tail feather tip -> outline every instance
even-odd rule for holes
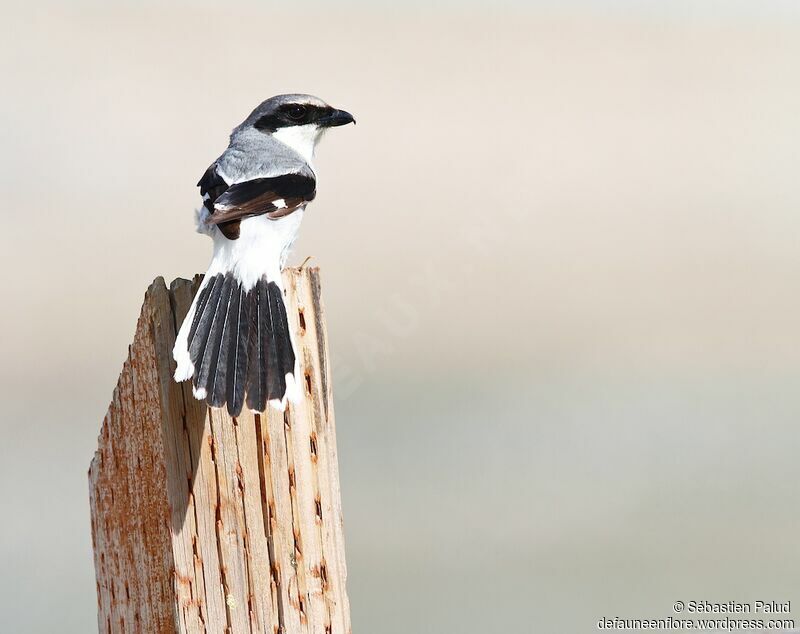
[[[295,379],[295,375],[292,373],[286,373],[285,376],[286,389],[283,395],[280,399],[274,398],[268,401],[268,404],[272,407],[281,412],[285,411],[287,406],[289,403],[296,404],[300,402],[302,397],[299,384]]]
[[[302,393],[300,383],[295,377],[298,376],[297,370],[295,367],[295,372],[285,374],[286,390],[284,398],[288,398],[289,402],[296,404],[302,399]]]
[[[182,382],[188,380],[194,375],[195,369],[188,350],[188,346],[179,340],[176,343],[173,349],[173,358],[177,364],[173,379],[177,382]]]
[[[179,383],[190,379],[194,374],[194,368],[192,364],[184,365],[179,364],[176,369],[174,375],[174,380]]]

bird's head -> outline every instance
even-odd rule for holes
[[[287,94],[272,97],[264,101],[255,109],[238,129],[252,128],[261,133],[270,135],[293,149],[310,162],[316,144],[328,128],[355,123],[353,116],[348,112],[334,108],[317,97],[304,94]]]

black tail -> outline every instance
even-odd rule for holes
[[[195,395],[215,407],[226,406],[232,416],[239,416],[245,402],[251,410],[264,411],[270,400],[283,401],[287,390],[286,374],[295,374],[295,355],[292,345],[286,311],[281,290],[276,283],[262,277],[254,287],[245,292],[240,282],[230,273],[219,273],[208,280],[194,301],[195,309],[187,340],[188,356],[194,368],[193,383]]]

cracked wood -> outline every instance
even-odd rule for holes
[[[174,366],[171,356],[177,325],[183,320],[200,280],[175,280],[168,290],[160,277],[148,289],[132,343],[98,439],[98,447],[89,470],[92,535],[97,583],[99,632],[330,634],[350,634],[349,607],[345,588],[346,570],[329,361],[318,269],[286,270],[284,275],[287,310],[296,341],[306,395],[300,404],[290,406],[285,414],[272,410],[256,416],[248,411],[235,419],[194,399],[188,383],[176,384],[171,378]]]

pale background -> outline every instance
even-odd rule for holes
[[[394,3],[308,4],[144,2],[4,4],[0,50],[0,191],[2,195],[0,497],[0,632],[81,634],[95,629],[95,595],[85,471],[148,284],[155,276],[189,276],[205,269],[211,244],[191,227],[196,180],[226,145],[228,132],[262,99],[280,92],[308,91],[354,113],[359,125],[330,132],[318,152],[319,196],[308,212],[294,262],[312,254],[322,271],[336,374],[336,401],[353,623],[356,634],[591,632],[600,616],[666,617],[675,599],[798,601],[800,434],[800,220],[800,11],[793,2],[679,1],[670,2]]]

